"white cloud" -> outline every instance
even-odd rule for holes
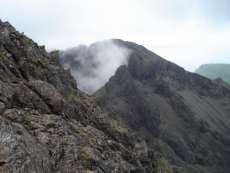
[[[86,46],[80,46],[73,48],[67,50],[61,53],[61,61],[65,68],[70,69],[72,74],[77,80],[79,89],[85,92],[92,94],[104,85],[110,78],[110,77],[114,75],[119,66],[127,64],[128,58],[131,52],[131,50],[120,46],[113,41],[109,40],[104,41],[97,44],[94,44],[88,47]]]

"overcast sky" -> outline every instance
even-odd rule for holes
[[[182,66],[188,70],[192,71],[201,64],[206,63],[230,63],[230,0],[0,0],[0,18],[11,22],[19,31],[23,32],[41,45],[46,45],[46,49],[63,49],[81,44],[89,44],[96,41],[112,38],[118,38],[135,42],[143,45],[165,58]]]

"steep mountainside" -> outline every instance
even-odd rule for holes
[[[207,77],[211,79],[215,79],[220,78],[229,83],[230,85],[230,64],[204,64],[206,65],[201,65],[195,72],[203,76]]]
[[[111,118],[96,105],[93,98],[86,95],[78,90],[74,80],[71,76],[69,72],[64,70],[59,64],[54,54],[50,55],[45,51],[44,47],[39,46],[30,39],[16,31],[9,23],[0,21],[0,173],[11,173],[97,173],[140,173],[155,172],[158,168],[154,152],[142,147],[142,139],[126,128],[125,124],[119,123]]]
[[[159,152],[164,161],[171,165],[171,172],[196,173],[225,173],[230,172],[230,157],[229,159],[230,150],[230,89],[223,85],[196,74],[191,73],[172,63],[167,61],[150,51],[139,45],[133,43],[116,40],[116,43],[131,50],[128,65],[124,65],[120,67],[106,85],[95,94],[99,104],[103,109],[112,113],[113,117],[119,121],[125,122],[137,133],[145,138],[145,145],[150,148]],[[162,159],[158,163],[162,163]]]

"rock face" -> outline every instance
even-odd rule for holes
[[[195,72],[201,75],[214,80],[218,78],[220,78],[226,82],[230,84],[230,64],[203,64],[205,65],[201,65]]]
[[[157,171],[155,155],[154,151],[147,150],[145,144],[142,139],[128,129],[125,124],[112,119],[95,104],[94,98],[86,95],[77,89],[76,81],[71,77],[70,73],[62,68],[58,62],[54,54],[50,54],[45,51],[44,47],[39,46],[30,39],[16,31],[9,23],[0,21],[0,172],[9,173],[94,173],[136,173],[155,172]]]
[[[116,43],[131,50],[128,64],[120,67],[106,85],[95,94],[99,105],[106,111],[111,112],[112,117],[119,121],[124,122],[134,131],[144,138],[146,148],[153,150],[161,157],[157,161],[158,172],[191,173],[223,173],[230,172],[230,160],[229,156],[230,152],[230,115],[230,88],[219,84],[204,77],[186,71],[182,68],[172,63],[167,61],[143,47],[133,43],[117,40]]]

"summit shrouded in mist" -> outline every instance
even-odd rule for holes
[[[60,61],[65,67],[70,69],[72,73],[78,82],[79,88],[91,94],[93,91],[97,102],[104,111],[111,113],[111,117],[126,124],[134,133],[136,133],[148,141],[143,140],[141,146],[147,150],[154,150],[159,151],[163,162],[168,169],[177,172],[182,173],[183,171],[191,173],[224,173],[228,170],[230,161],[228,155],[230,152],[228,145],[230,139],[226,136],[230,131],[228,124],[230,124],[229,114],[230,92],[228,86],[187,71],[181,67],[169,61],[168,61],[142,46],[135,43],[119,40],[113,40],[111,41],[104,41],[95,43],[90,46],[80,46],[60,53]]]
[[[104,85],[115,72],[119,66],[127,64],[128,59],[131,52],[127,47],[123,47],[118,44],[119,40],[108,40],[104,41],[98,42],[89,46],[83,45],[69,49],[60,52],[60,56],[59,58],[61,63],[66,69],[70,69],[72,74],[78,82],[78,87],[83,91],[88,93],[92,93],[96,91]]]

